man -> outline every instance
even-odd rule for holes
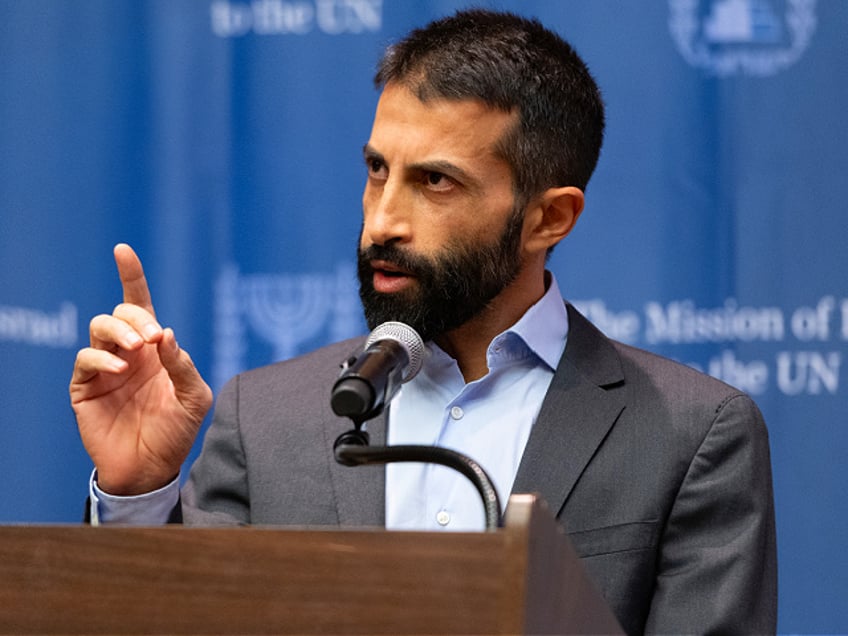
[[[584,206],[584,191],[599,154],[605,118],[598,90],[586,67],[568,44],[536,22],[505,14],[469,10],[417,30],[385,53],[375,80],[382,91],[364,156],[367,170],[359,258],[361,296],[370,327],[391,319],[408,322],[428,341],[422,373],[402,388],[388,412],[366,424],[374,442],[440,444],[466,453],[492,473],[499,493],[539,491],[567,530],[580,557],[627,632],[767,632],[775,630],[775,536],[767,435],[759,411],[743,393],[688,368],[609,340],[562,300],[554,277],[544,269],[547,255],[572,229]],[[304,357],[241,374],[223,389],[201,454],[181,495],[176,478],[211,402],[211,393],[172,334],[157,323],[141,265],[131,249],[122,245],[114,251],[124,289],[124,304],[90,322],[91,346],[79,352],[70,389],[81,435],[97,469],[92,482],[92,521],[219,523],[381,525],[393,528],[479,528],[482,516],[463,478],[444,469],[413,465],[349,469],[332,461],[332,442],[348,426],[330,411],[328,394],[341,362],[362,340],[334,344]]]

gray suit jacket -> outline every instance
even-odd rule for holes
[[[539,492],[564,526],[584,564],[627,633],[774,633],[776,618],[776,551],[769,448],[765,425],[755,404],[739,391],[687,367],[608,339],[569,305],[570,329],[566,348],[529,439],[512,492]],[[334,462],[331,444],[351,424],[335,416],[329,408],[329,390],[338,374],[340,361],[363,344],[359,339],[329,346],[306,356],[250,371],[235,378],[219,394],[215,415],[183,493],[182,512],[186,524],[235,523],[302,525],[381,526],[384,522],[385,471],[381,466],[348,468]],[[367,424],[374,445],[385,441],[385,415]]]

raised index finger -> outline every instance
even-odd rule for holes
[[[123,290],[123,298],[124,302],[142,307],[155,316],[151,296],[140,259],[129,245],[121,243],[114,247],[114,256]]]

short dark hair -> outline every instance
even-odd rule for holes
[[[474,9],[459,12],[413,31],[404,39],[388,48],[380,62],[374,80],[379,89],[390,83],[399,83],[413,91],[423,102],[434,98],[457,99],[478,99],[490,106],[507,112],[518,111],[518,122],[499,143],[498,151],[513,169],[515,197],[524,205],[534,196],[551,187],[574,186],[584,191],[597,162],[603,138],[604,108],[600,92],[586,65],[569,44],[538,21],[513,14]]]

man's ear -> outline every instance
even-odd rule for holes
[[[534,203],[529,206],[525,220],[525,230],[526,234],[525,247],[531,251],[547,251],[570,233],[583,209],[585,200],[583,191],[575,187],[567,186],[548,189],[536,198]]]

